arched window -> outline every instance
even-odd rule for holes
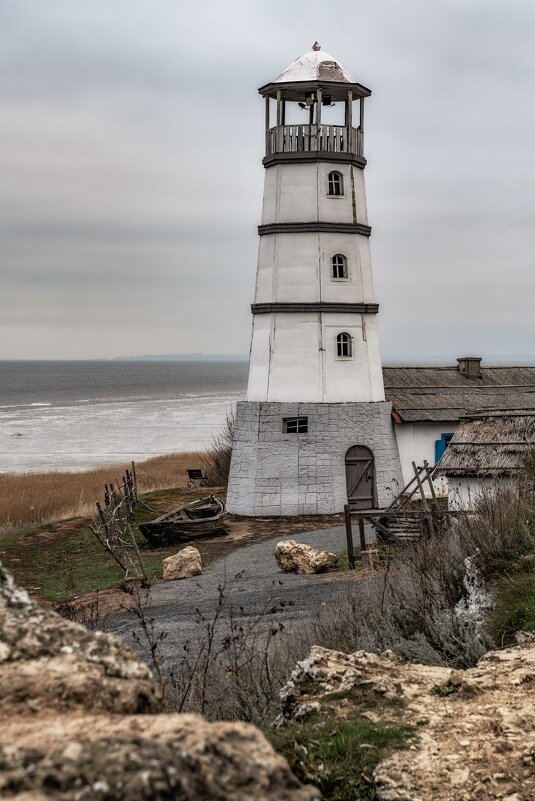
[[[348,277],[347,268],[347,260],[345,256],[341,254],[335,254],[332,258],[332,279],[345,279]]]
[[[347,332],[343,332],[338,334],[336,339],[337,349],[337,357],[352,357],[352,338]]]
[[[331,196],[340,196],[344,194],[343,189],[343,176],[340,172],[336,171],[331,171],[328,176],[328,194]]]

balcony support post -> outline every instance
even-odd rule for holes
[[[353,94],[351,89],[349,89],[347,99],[345,105],[345,114],[346,136],[346,149],[348,152],[352,152],[356,149],[353,144],[352,113],[352,108]]]
[[[269,139],[270,135],[269,131],[270,127],[270,99],[268,95],[266,95],[265,100],[265,145],[266,155],[271,155],[271,151],[269,145]]]
[[[276,139],[277,143],[276,147],[279,152],[282,152],[283,148],[283,142],[282,119],[282,93],[281,89],[277,89],[277,122]]]
[[[317,90],[316,111],[316,123],[318,130],[321,125],[321,121],[322,99],[322,90],[319,86]]]
[[[352,105],[353,97],[351,88],[348,92],[348,97],[346,101],[345,108],[345,124],[348,129],[351,129],[352,125]]]
[[[360,155],[362,155],[364,151],[364,97],[360,97],[360,110],[359,133],[359,146],[358,150]]]

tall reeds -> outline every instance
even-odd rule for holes
[[[119,481],[129,464],[117,464],[80,472],[64,472],[56,471],[44,473],[0,474],[0,536],[18,529],[57,521],[65,518],[93,515],[96,500],[102,497],[104,483]],[[156,457],[136,464],[136,469],[139,493],[155,490],[186,486],[187,481],[186,468],[200,467],[201,461],[198,453],[183,453]]]

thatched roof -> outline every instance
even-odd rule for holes
[[[462,420],[439,463],[436,469],[438,474],[453,475],[488,475],[511,474],[521,471],[528,453],[535,448],[535,410],[494,410],[496,411],[475,413]]]
[[[481,367],[477,378],[464,376],[457,366],[447,367],[383,367],[386,399],[391,401],[396,411],[404,422],[422,422],[455,421],[473,411],[480,409],[535,409],[535,366]]]

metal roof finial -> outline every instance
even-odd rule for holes
[[[317,51],[321,50],[321,46],[316,40],[312,47],[312,50]]]

